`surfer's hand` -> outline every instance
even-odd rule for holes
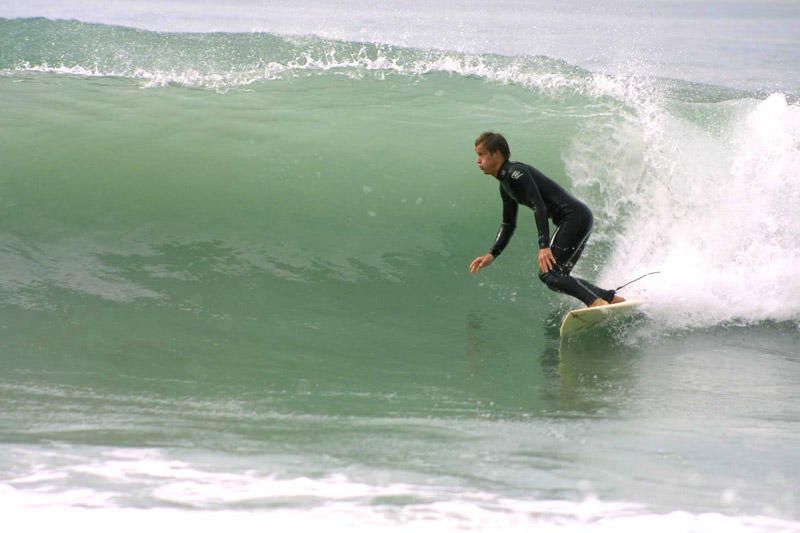
[[[485,255],[477,257],[470,263],[469,268],[470,273],[477,273],[483,268],[491,265],[494,260],[494,256],[490,253]]]
[[[550,248],[539,249],[538,259],[540,270],[543,272],[548,272],[555,266],[556,262],[553,254]]]

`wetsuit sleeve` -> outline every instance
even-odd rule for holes
[[[518,203],[506,193],[502,185],[500,185],[500,192],[503,203],[503,215],[502,222],[490,252],[495,258],[499,256],[505,248],[510,240],[515,230],[518,210]]]
[[[523,200],[534,212],[538,235],[539,250],[550,247],[550,238],[547,208],[540,191],[533,176],[527,168],[521,167],[524,173],[525,179],[515,179],[511,180],[510,184],[516,197]]]

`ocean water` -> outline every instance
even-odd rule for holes
[[[199,0],[34,2],[0,2],[0,510],[35,529],[76,523],[88,531],[188,525],[201,530],[315,527],[337,530],[800,531],[800,352],[800,7],[794,2],[497,2],[280,2]],[[563,344],[557,336],[561,315],[577,303],[547,290],[536,278],[534,218],[521,212],[519,230],[501,259],[475,277],[466,272],[470,260],[489,249],[501,217],[497,185],[474,166],[473,139],[488,128],[508,136],[513,158],[533,164],[583,198],[595,210],[595,231],[576,272],[611,287],[656,270],[621,293],[648,300],[640,317]]]

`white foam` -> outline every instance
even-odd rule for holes
[[[272,60],[264,64],[237,66],[221,71],[176,67],[170,70],[132,65],[127,67],[104,67],[94,64],[90,66],[23,62],[2,74],[38,72],[87,77],[114,77],[141,80],[144,88],[164,87],[170,85],[205,88],[221,91],[284,78],[339,71],[352,78],[360,78],[367,74],[383,75],[388,74],[417,77],[432,73],[438,73],[479,78],[491,82],[506,84],[512,83],[550,93],[559,93],[563,91],[580,92],[586,89],[585,79],[563,74],[554,67],[546,67],[530,63],[530,58],[498,58],[490,56],[430,51],[423,55],[416,51],[388,46],[380,46],[370,49],[365,45],[349,53],[337,51],[332,42],[325,51],[298,50],[302,57],[281,62]]]
[[[800,278],[796,264],[800,264],[800,183],[800,107],[788,103],[784,94],[773,94],[762,101],[748,100],[694,105],[713,118],[695,122],[679,116],[680,107],[693,105],[669,100],[648,79],[594,76],[598,95],[609,94],[619,101],[604,106],[605,115],[590,124],[565,156],[566,168],[580,192],[595,192],[598,238],[613,242],[613,253],[600,282],[612,287],[651,271],[661,271],[626,289],[625,295],[650,300],[648,311],[665,327],[711,326],[727,322],[800,321]],[[624,224],[621,233],[614,230]]]
[[[218,531],[222,529],[244,532],[268,529],[287,530],[298,528],[316,528],[323,523],[326,531],[481,531],[608,532],[675,531],[712,532],[800,532],[800,523],[760,516],[728,516],[716,513],[694,514],[682,511],[660,514],[648,512],[634,504],[608,503],[589,498],[582,502],[556,501],[529,501],[460,496],[425,504],[397,505],[364,504],[335,500],[312,506],[270,505],[263,508],[240,510],[225,509],[205,510],[164,507],[141,508],[107,506],[107,497],[88,490],[73,490],[57,495],[21,491],[6,485],[0,485],[0,510],[8,523],[23,524],[30,530],[37,531],[79,524],[82,531],[132,531],[189,528],[194,531]],[[219,485],[220,492],[227,488]]]
[[[492,493],[463,490],[458,487],[399,483],[378,484],[354,480],[338,472],[319,478],[281,475],[232,467],[228,471],[212,470],[181,460],[172,459],[157,449],[110,449],[98,455],[90,450],[85,458],[76,450],[65,453],[17,449],[12,452],[17,458],[19,476],[0,483],[0,511],[8,523],[24,523],[31,531],[62,527],[66,524],[81,524],[82,531],[158,529],[189,527],[199,531],[214,531],[223,528],[239,531],[262,531],[266,527],[286,530],[325,524],[326,531],[492,531],[656,531],[799,531],[800,523],[763,516],[728,516],[716,513],[695,514],[682,511],[655,513],[638,503],[603,501],[591,496],[581,501],[511,498]],[[27,462],[31,472],[21,472]]]

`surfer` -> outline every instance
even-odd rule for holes
[[[552,290],[574,296],[590,307],[622,302],[624,298],[616,295],[614,290],[602,289],[584,280],[570,275],[585,246],[593,226],[593,216],[590,209],[555,182],[533,167],[524,163],[511,161],[509,145],[500,133],[484,132],[474,141],[478,167],[486,174],[494,176],[500,183],[500,194],[503,205],[502,223],[489,253],[474,259],[469,266],[470,272],[475,273],[488,266],[500,255],[510,240],[515,230],[519,204],[533,209],[538,233],[538,260],[540,271],[539,278]],[[551,240],[549,231],[548,218],[558,227]]]

